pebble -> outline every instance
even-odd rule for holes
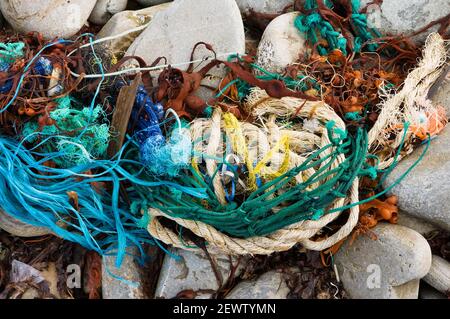
[[[450,1],[446,0],[383,0],[381,6],[373,4],[369,7],[368,14],[368,19],[369,25],[378,29],[383,35],[408,35],[418,31],[432,22],[438,19],[445,17],[450,11]],[[437,25],[422,34],[414,38],[418,42],[423,42],[428,34],[439,30]],[[361,7],[364,7],[374,1],[370,0],[361,0]]]
[[[274,14],[282,12],[286,7],[293,4],[293,0],[235,0],[240,9],[244,13],[248,13],[251,9],[256,12],[261,13],[270,14]]]
[[[306,40],[304,36],[294,25],[294,21],[298,15],[298,12],[290,12],[282,15],[274,19],[267,27],[258,46],[256,64],[270,72],[283,73],[287,66],[297,61],[300,57],[306,53]]]
[[[145,299],[141,268],[137,263],[134,257],[126,255],[120,268],[116,267],[116,256],[103,256],[102,275],[102,293],[103,299]],[[138,255],[137,249],[129,249],[128,252],[131,255]],[[121,280],[116,278],[111,275],[108,271],[118,277],[123,279]]]
[[[431,265],[431,249],[425,238],[413,230],[402,226],[389,224],[380,224],[373,230],[379,239],[375,240],[363,235],[357,238],[350,246],[348,240],[335,256],[335,260],[340,278],[346,291],[352,299],[418,299],[419,281],[429,272]]]
[[[274,271],[270,271],[262,275],[253,281],[245,281],[241,282],[227,295],[226,299],[286,299],[290,291],[284,279],[282,274]]]
[[[419,295],[419,299],[448,299],[448,297],[442,293],[430,286],[426,283],[422,281],[420,287]]]
[[[444,259],[438,256],[434,255],[432,257],[432,262],[431,267],[429,273],[422,279],[427,283],[442,293],[446,294],[450,293],[450,263]]]
[[[125,10],[127,6],[128,0],[98,0],[88,20],[94,24],[103,25],[108,22],[109,19],[115,14]]]
[[[23,0],[0,0],[0,8],[5,18],[16,31],[23,33],[34,31],[40,32],[46,39],[61,38],[69,38],[78,32],[86,22],[96,3],[96,0],[41,0],[37,1]]]
[[[168,8],[170,4],[162,4],[139,10],[132,11],[130,10],[120,12],[114,15],[103,27],[97,35],[97,38],[103,38],[118,35],[129,30],[142,26],[150,22],[156,14]],[[104,45],[108,47],[109,51],[117,57],[122,57],[136,38],[141,34],[143,30],[131,33],[124,36],[104,42]]]
[[[170,64],[184,63],[190,61],[191,51],[198,42],[206,42],[212,46],[220,59],[226,59],[229,54],[236,53],[245,54],[245,40],[244,27],[240,12],[234,0],[175,0],[168,9],[155,16],[147,28],[133,43],[125,55],[139,55],[148,63],[152,63],[158,57],[165,56]],[[209,72],[207,77],[201,84],[216,86],[225,74],[225,69],[221,67],[215,67]],[[200,45],[195,52],[194,59],[202,59],[206,57],[213,57],[213,54]],[[208,100],[213,96],[213,92],[205,88],[201,88],[197,94],[202,98]],[[183,70],[187,69],[189,65],[175,66]]]
[[[450,147],[450,129],[446,128],[437,138],[432,141],[427,153],[419,164],[396,186],[389,192],[398,196],[399,200],[398,206],[402,210],[418,218],[438,226],[446,230],[450,231]],[[386,188],[398,180],[419,158],[423,152],[425,146],[422,146],[415,150],[413,154],[402,160],[399,164],[386,179],[383,186]]]
[[[43,227],[38,227],[27,224],[20,221],[12,217],[0,209],[0,228],[4,230],[12,235],[20,237],[34,237],[46,235],[51,233],[50,229]]]
[[[189,290],[194,292],[196,299],[209,299],[219,287],[218,283],[209,260],[204,252],[195,252],[178,249],[171,249],[172,254],[179,256],[178,260],[168,254],[165,257],[158,281],[155,294],[155,298],[164,298],[166,299],[173,298],[183,291]],[[211,255],[215,262],[224,282],[228,279],[232,266],[227,255]],[[237,271],[235,275],[238,275],[242,269],[238,267]],[[237,265],[237,260],[233,259],[233,266]],[[243,265],[241,260],[240,265]]]
[[[137,0],[137,2],[143,6],[145,6],[147,7],[156,5],[164,3],[170,2],[173,0]]]

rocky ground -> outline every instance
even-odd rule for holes
[[[136,264],[132,250],[120,269],[116,269],[114,257],[101,257],[78,246],[58,239],[45,230],[23,224],[0,212],[0,260],[0,298],[261,298],[340,299],[345,298],[442,299],[450,297],[450,129],[446,128],[440,136],[434,139],[428,152],[415,170],[389,193],[398,195],[400,211],[398,225],[383,223],[374,228],[372,236],[364,235],[344,244],[331,261],[319,254],[296,247],[289,251],[265,257],[259,256],[237,258],[168,248],[171,253],[165,253],[157,247],[147,247],[149,258],[144,265]],[[212,44],[220,58],[235,53],[254,53],[258,64],[271,72],[281,72],[297,60],[300,51],[305,50],[305,40],[294,26],[295,13],[289,12],[293,0],[177,0],[173,1],[149,0],[86,0],[56,1],[0,0],[0,8],[4,17],[0,17],[0,24],[21,32],[40,31],[46,39],[72,36],[83,28],[95,32],[98,38],[112,37],[106,44],[113,56],[118,59],[125,55],[139,55],[149,64],[160,56],[166,56],[174,65],[188,60],[193,46],[200,41]],[[450,2],[446,0],[385,0],[368,12],[369,20],[381,21],[381,33],[396,35],[418,31],[431,22],[450,14]],[[433,102],[443,105],[450,115],[450,70],[436,84],[429,95]],[[401,162],[384,182],[386,187],[394,183],[423,153],[421,147]],[[225,71],[216,67],[203,84],[216,84]],[[286,11],[273,20],[255,19],[254,11],[268,16]],[[137,31],[119,39],[113,37],[135,27]],[[198,49],[195,58],[200,60],[209,53]],[[77,270],[81,273],[79,283],[72,276]],[[199,95],[207,98],[211,93],[205,89]],[[424,40],[423,35],[414,38],[417,44]],[[74,279],[73,287],[66,285]],[[363,0],[363,5],[371,1]]]

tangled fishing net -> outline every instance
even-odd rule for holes
[[[121,263],[127,247],[136,246],[144,257],[143,245],[164,243],[187,249],[203,247],[232,254],[268,254],[289,249],[298,244],[308,249],[322,251],[336,246],[367,221],[366,211],[380,207],[385,210],[376,218],[395,222],[395,198],[382,199],[393,185],[382,191],[378,186],[400,160],[421,143],[429,143],[448,123],[442,106],[433,105],[427,96],[431,85],[439,78],[448,62],[448,45],[439,34],[430,34],[425,45],[422,58],[417,62],[419,51],[407,38],[389,39],[368,27],[365,15],[359,12],[359,1],[342,2],[324,1],[308,0],[300,10],[294,26],[306,36],[313,52],[286,68],[285,74],[274,74],[258,66],[251,57],[234,55],[223,61],[215,59],[196,72],[190,60],[186,71],[167,66],[157,66],[162,57],[148,67],[140,57],[126,57],[113,65],[89,34],[77,38],[46,43],[37,35],[3,37],[0,42],[0,208],[7,214],[28,224],[48,228],[53,234],[80,244],[103,255],[118,254],[117,264]],[[217,65],[224,65],[227,72],[210,101],[203,100],[195,94],[207,72]],[[138,64],[138,73],[122,68],[125,62],[135,59]],[[155,88],[150,72],[162,69]],[[205,47],[213,52],[211,45],[199,43]]]

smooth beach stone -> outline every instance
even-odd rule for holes
[[[265,31],[258,46],[256,62],[257,65],[270,72],[279,73],[283,73],[287,66],[297,61],[300,57],[306,53],[306,39],[302,33],[295,27],[294,22],[299,13],[297,12],[292,12],[281,15],[270,22]]]
[[[450,10],[450,1],[446,0],[385,0],[381,1],[381,5],[376,4],[371,0],[361,0],[361,8],[369,4],[368,11],[368,20],[369,26],[377,28],[383,35],[409,35],[420,30],[432,22],[442,18],[449,14]],[[437,31],[439,26],[435,26],[422,34],[414,38],[418,43],[423,42],[429,33]]]
[[[0,228],[4,230],[14,236],[21,237],[34,237],[46,235],[53,233],[47,228],[43,227],[38,227],[26,224],[14,218],[2,210],[0,208]]]
[[[95,24],[102,25],[104,24],[115,14],[125,10],[127,6],[128,0],[98,0],[89,18],[89,21]]]
[[[141,269],[132,255],[138,255],[138,250],[135,248],[127,250],[128,253],[124,258],[120,268],[116,267],[116,256],[103,256],[102,277],[102,293],[103,299],[145,299],[143,283],[144,283],[142,276]],[[117,278],[113,277],[109,272],[113,273]]]
[[[377,237],[376,241],[366,236],[360,236],[350,245],[348,239],[335,256],[335,260],[340,278],[346,291],[352,299],[417,299],[418,297],[420,279],[427,275],[431,266],[431,248],[423,236],[411,229],[402,226],[389,224],[378,224],[373,231]]]
[[[293,6],[293,0],[235,0],[240,9],[244,13],[248,13],[252,10],[259,13],[272,14],[280,13],[288,6]]]
[[[22,33],[26,33],[36,31],[42,34],[46,39],[61,38],[68,38],[76,34],[86,22],[94,7],[97,1],[95,0],[41,0],[37,1],[23,0],[0,0],[0,8],[5,18],[13,28],[15,30]]]
[[[186,250],[176,249],[172,249],[170,254],[166,254],[160,274],[155,294],[155,298],[163,298],[167,299],[176,297],[180,292],[187,291],[193,291],[195,294],[194,298],[199,299],[207,299],[211,297],[215,291],[219,288],[217,280],[209,260],[204,252],[194,252]],[[224,281],[230,276],[232,267],[237,265],[237,260],[233,258],[230,265],[229,256],[223,255],[211,255]],[[235,275],[239,275],[242,268],[238,266]],[[243,264],[241,260],[240,265]]]
[[[156,14],[168,8],[170,4],[166,3],[134,11],[130,10],[120,12],[114,15],[103,27],[97,35],[97,38],[113,37],[119,35],[128,31],[145,25],[151,21]],[[113,54],[117,57],[122,57],[128,49],[132,43],[143,31],[143,28],[142,30],[134,32],[103,42],[103,45],[109,49],[110,54]]]
[[[429,149],[417,166],[397,185],[388,193],[398,196],[399,201],[398,204],[399,208],[411,215],[427,222],[438,226],[443,229],[450,231],[450,130],[447,126],[442,133],[432,140]],[[387,177],[383,185],[386,188],[398,181],[412,165],[414,165],[422,155],[426,146],[423,145],[418,148],[410,155],[401,161]]]
[[[230,54],[245,54],[245,37],[243,21],[239,9],[234,0],[176,0],[171,3],[169,8],[154,17],[144,32],[135,40],[127,51],[126,56],[135,55],[142,57],[149,65],[159,57],[166,57],[168,63],[181,70],[187,70],[192,51],[196,44],[200,42],[208,43],[216,52],[217,58],[226,60]],[[225,68],[220,65],[210,70],[202,83],[203,85],[216,87],[225,75]],[[203,61],[193,65],[206,65],[205,58],[214,59],[214,54],[201,45],[195,50],[194,59]],[[206,101],[213,97],[213,91],[203,87],[198,90],[197,95]]]
[[[241,282],[227,295],[226,299],[286,299],[290,291],[284,279],[282,274],[274,271],[269,272],[265,273],[253,281],[245,281]]]

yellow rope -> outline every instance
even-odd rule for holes
[[[290,155],[290,149],[289,138],[287,135],[283,135],[273,148],[267,153],[259,163],[255,166],[254,171],[255,174],[259,174],[266,179],[273,179],[278,177],[284,174],[288,171],[289,167]],[[278,170],[274,172],[268,172],[268,169],[266,165],[274,155],[274,153],[278,151],[282,145],[284,148],[284,158],[282,164]]]
[[[233,114],[229,113],[225,113],[223,116],[226,131],[231,140],[233,149],[234,152],[243,159],[247,167],[249,174],[249,181],[248,179],[249,189],[253,191],[257,189],[256,176],[254,171],[253,164],[250,160],[248,151],[244,136],[240,125],[238,120]]]

